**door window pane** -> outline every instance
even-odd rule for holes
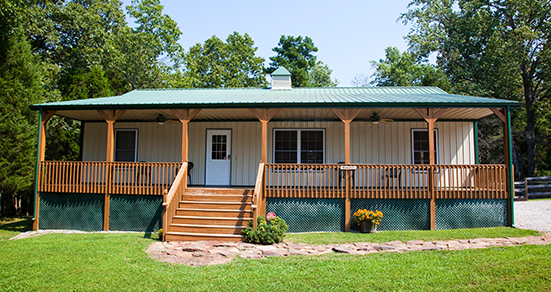
[[[227,159],[227,136],[225,135],[212,135],[212,140],[211,159],[214,160],[222,160]]]

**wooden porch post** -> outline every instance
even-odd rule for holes
[[[97,110],[107,123],[108,127],[107,129],[107,133],[106,162],[114,162],[114,124],[117,119],[126,111],[124,110]],[[105,193],[104,202],[104,219],[103,230],[108,232],[109,228],[109,221],[110,199],[110,194],[112,182],[112,167],[108,167],[106,182],[107,184],[107,193]]]
[[[444,108],[439,110],[437,113],[434,113],[434,109],[430,108],[425,109],[419,109],[415,108],[414,110],[420,115],[424,118],[428,125],[429,154],[429,164],[431,167],[428,173],[428,186],[430,197],[430,229],[435,231],[435,196],[434,175],[435,171],[434,166],[436,162],[435,157],[434,123],[447,109]]]
[[[350,153],[350,124],[357,116],[362,110],[362,108],[357,108],[352,110],[348,108],[345,108],[342,114],[338,109],[330,108],[341,120],[344,124],[344,133],[345,155],[345,164],[351,164]],[[345,231],[350,231],[351,227],[350,214],[350,200],[351,178],[350,171],[346,171],[346,178],[345,185],[346,183],[345,192]]]
[[[190,114],[188,109],[178,110],[173,108],[172,111],[182,124],[182,135],[181,158],[181,162],[188,162],[189,136],[188,129],[190,120],[196,116],[202,109],[196,109]],[[187,183],[187,177],[183,179],[185,179]]]
[[[261,159],[260,163],[267,163],[268,141],[268,122],[282,109],[274,109],[268,114],[268,109],[264,108],[262,109],[262,113],[257,112],[257,110],[252,108],[248,109],[258,118],[262,125],[262,140]],[[264,195],[259,203],[259,215],[266,215],[266,196]],[[265,181],[262,182],[262,187],[265,188]],[[256,218],[252,219],[256,222]]]
[[[37,159],[35,176],[35,205],[33,226],[33,230],[38,230],[39,220],[39,209],[40,193],[38,189],[38,185],[41,174],[40,162],[45,160],[46,134],[46,129],[48,120],[55,114],[55,111],[46,111],[40,110],[39,117],[38,145],[37,154]]]
[[[262,142],[261,163],[267,163],[268,140],[268,122],[282,109],[274,109],[269,113],[268,114],[268,109],[264,108],[262,109],[262,113],[259,113],[255,110],[257,109],[249,108],[249,112],[250,110],[259,120],[262,124]]]
[[[511,152],[512,145],[511,136],[510,117],[510,113],[509,108],[503,109],[490,108],[495,115],[502,120],[503,124],[503,131],[504,153],[504,163],[506,166],[506,192],[509,198],[508,203],[508,225],[513,227],[514,223],[514,214],[513,210],[514,204],[514,187],[512,186],[514,178],[514,175],[512,167],[512,150]]]

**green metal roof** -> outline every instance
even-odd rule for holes
[[[286,91],[255,88],[223,89],[165,89],[135,90],[119,96],[48,103],[32,105],[31,109],[69,110],[90,109],[159,109],[182,108],[308,108],[351,107],[452,107],[475,108],[520,107],[521,103],[514,101],[449,94],[436,87],[333,87],[329,88],[296,88]]]
[[[287,69],[283,67],[280,67],[272,73],[271,76],[288,76],[292,75]]]

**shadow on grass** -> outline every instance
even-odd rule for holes
[[[0,230],[6,231],[17,232],[24,232],[28,231],[32,229],[32,219],[30,218],[16,218],[18,219],[8,221],[4,221],[4,220],[0,221]]]

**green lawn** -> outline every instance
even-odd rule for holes
[[[5,219],[0,221],[0,241],[8,239],[17,235],[22,232],[29,231],[32,227],[32,219],[28,218],[11,218],[9,219]]]
[[[325,291],[408,290],[469,290],[502,290],[551,291],[551,246],[525,246],[457,251],[433,251],[397,253],[384,253],[355,256],[336,254],[320,256],[301,256],[255,260],[238,259],[226,265],[194,268],[183,265],[162,263],[151,259],[144,251],[153,240],[142,234],[123,233],[118,234],[92,233],[88,234],[53,234],[18,240],[0,240],[0,291],[20,291],[25,290],[52,291],[81,290],[104,291],[108,290],[147,291],[300,291],[321,290]],[[437,235],[438,231],[421,231],[418,235],[408,232],[389,232],[422,239]],[[362,234],[336,234],[338,240],[352,240],[351,236],[358,236]],[[499,231],[480,231],[476,234],[489,235],[496,232],[502,234],[512,228]],[[309,234],[293,234],[288,239],[295,241]],[[381,232],[375,236],[382,236],[387,232]],[[461,235],[467,231],[456,231]]]
[[[502,227],[495,228],[456,229],[446,230],[441,230],[427,231],[421,230],[399,231],[384,231],[373,234],[369,234],[346,232],[324,233],[298,233],[285,235],[285,240],[295,243],[320,244],[336,244],[360,242],[376,242],[378,243],[398,240],[404,242],[410,240],[421,240],[425,241],[444,240],[482,238],[519,237],[535,235],[541,235],[539,231]]]

